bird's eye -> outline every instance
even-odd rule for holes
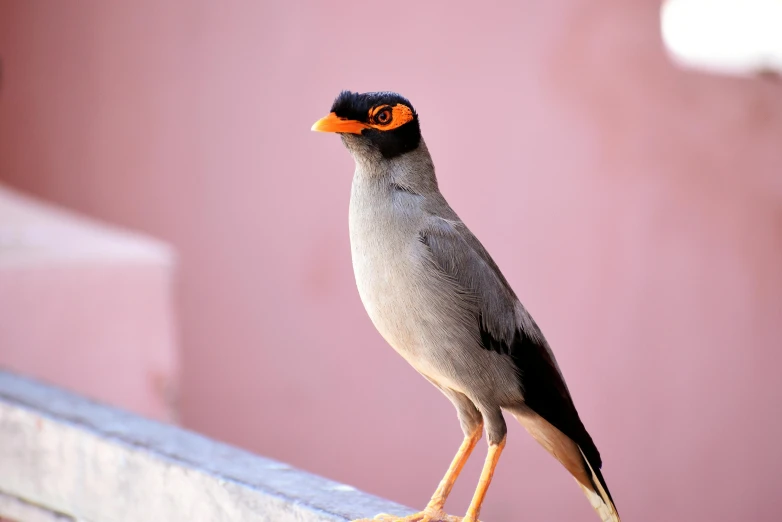
[[[375,116],[375,120],[378,124],[385,125],[391,122],[392,117],[392,113],[389,108],[385,108],[377,112]]]

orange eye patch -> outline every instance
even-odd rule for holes
[[[412,120],[414,116],[411,109],[405,105],[397,104],[392,107],[388,105],[384,105],[373,107],[369,112],[369,127],[384,131],[392,130],[397,128]]]

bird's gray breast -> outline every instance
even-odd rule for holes
[[[374,325],[387,342],[417,370],[442,385],[457,389],[463,388],[451,378],[459,373],[458,362],[469,363],[465,358],[470,352],[464,344],[477,343],[473,326],[469,321],[473,316],[455,296],[455,289],[432,264],[427,247],[420,239],[420,232],[431,217],[421,209],[422,196],[363,180],[357,176],[353,186],[350,208],[350,236],[354,272],[360,297]],[[477,356],[481,350],[476,348],[474,352]]]
[[[439,386],[464,393],[475,402],[504,404],[514,402],[519,392],[516,374],[509,357],[481,347],[478,325],[478,301],[474,300],[435,264],[428,246],[421,239],[421,233],[434,218],[422,208],[424,197],[356,175],[353,185],[350,207],[350,237],[354,272],[360,297],[374,325],[387,342],[417,370]]]
[[[417,196],[358,178],[354,181],[350,206],[350,234],[353,268],[360,297],[373,323],[384,338],[405,357],[413,356],[420,343],[422,321],[419,317],[431,303],[431,299],[424,293],[427,286],[421,265],[422,245],[417,238],[423,216],[416,200]]]

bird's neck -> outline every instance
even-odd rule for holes
[[[355,182],[365,185],[374,186],[378,189],[386,189],[403,190],[414,194],[427,195],[439,192],[434,166],[426,144],[421,140],[419,146],[414,150],[390,159],[384,159],[358,154],[354,155],[356,163]]]

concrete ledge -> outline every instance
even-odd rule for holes
[[[95,403],[69,393],[0,370],[0,493],[0,518],[7,515],[17,522],[62,521],[73,519],[86,522],[251,522],[287,522],[344,521],[385,512],[404,515],[412,510],[314,475],[294,469],[284,463],[260,457],[173,426],[165,425]]]
[[[15,497],[4,494],[0,492],[0,522],[4,522],[9,519],[12,522],[75,522],[72,517],[66,516],[26,502]]]

